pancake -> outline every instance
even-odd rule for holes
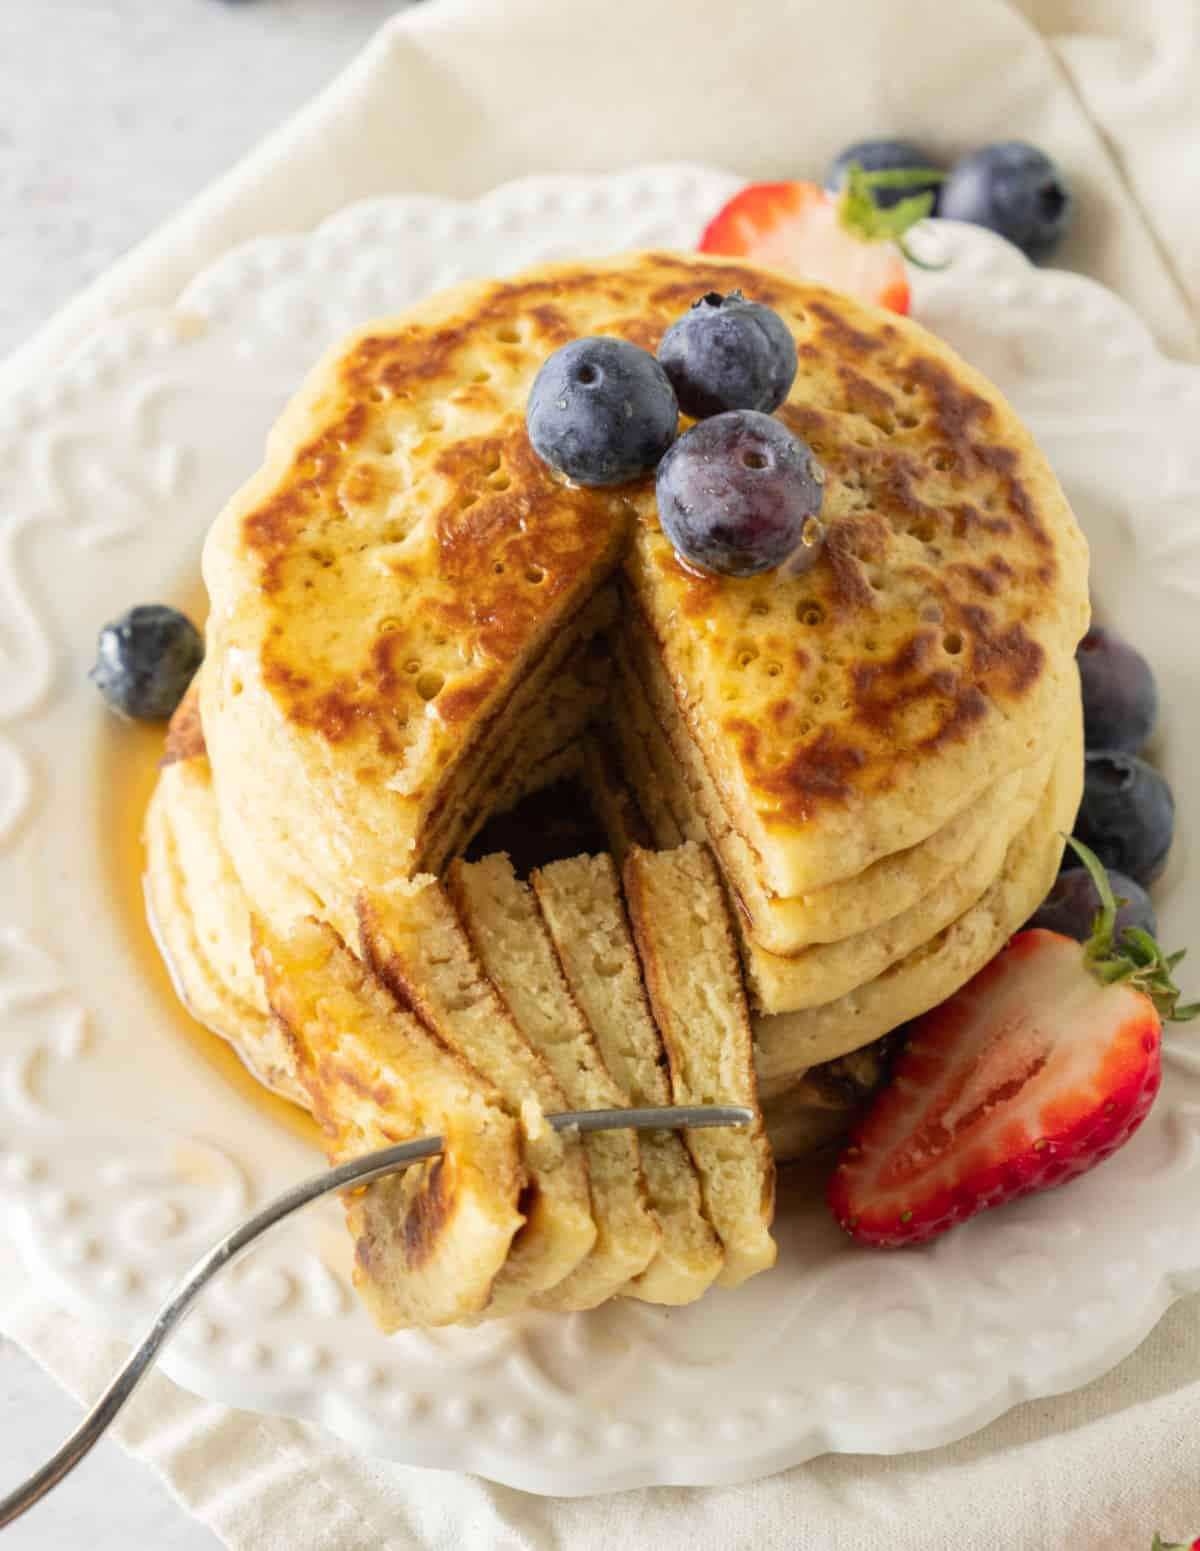
[[[980,899],[999,874],[1009,850],[1038,811],[1045,808],[1059,767],[1072,772],[1081,764],[1081,749],[1070,737],[1058,755],[1031,768],[1016,799],[958,867],[912,906],[873,928],[837,942],[817,944],[793,956],[777,956],[763,951],[742,931],[741,946],[748,987],[754,1007],[762,1013],[787,1013],[823,1005],[870,981],[946,927]]]
[[[454,914],[436,882],[417,880],[399,897],[391,890],[362,905],[362,934],[367,960],[400,1006],[416,1013],[443,1043],[494,1084],[521,1125],[522,1164],[530,1183],[520,1203],[525,1218],[493,1283],[483,1318],[516,1312],[564,1280],[588,1252],[595,1237],[586,1167],[578,1139],[561,1136],[540,1122],[539,1115],[568,1107],[561,1089],[509,1020],[489,983],[481,978]],[[252,951],[249,905],[222,847],[202,736],[162,770],[147,816],[147,895],[165,925],[159,942],[186,1007],[215,1033],[230,1042],[257,1080],[306,1109],[314,1109],[312,1090],[297,1070],[295,1045],[269,1010]],[[181,853],[173,842],[176,828],[189,839]]]
[[[770,1230],[774,1214],[775,1168],[759,1108],[750,1026],[725,898],[713,859],[705,849],[690,842],[672,851],[651,852],[632,847],[624,867],[625,892],[649,997],[669,1059],[674,1097],[679,1104],[738,1104],[751,1109],[754,1120],[746,1127],[688,1130],[685,1138],[701,1178],[707,1215],[725,1247],[725,1263],[718,1280],[732,1287],[775,1264],[776,1246]]]
[[[385,1321],[478,1320],[525,1307],[577,1308],[653,1286],[669,1250],[665,1219],[678,1207],[702,1239],[695,1183],[732,1283],[772,1263],[773,1166],[764,1131],[706,1133],[665,1143],[647,1177],[635,1135],[556,1138],[540,1121],[548,1107],[600,1107],[655,1088],[646,1067],[661,1033],[678,1099],[770,1100],[773,1129],[787,1148],[813,1146],[849,1113],[820,1070],[950,994],[994,952],[1049,888],[1080,791],[1079,747],[1057,730],[1078,714],[1073,654],[1088,613],[1086,546],[1047,464],[996,389],[917,325],[796,279],[705,255],[638,254],[541,268],[508,280],[465,285],[354,335],[317,367],[269,437],[265,465],[214,522],[202,562],[211,600],[206,667],[177,724],[147,822],[149,899],[183,996],[264,1079],[326,1115],[340,1148],[364,1145],[390,1123],[353,1085],[316,1078],[323,1050],[353,1043],[361,1082],[375,1050],[386,1051],[403,1125],[456,1121],[424,1109],[410,1072],[496,1118],[489,1140],[511,1159],[466,1199],[485,1229],[457,1293],[441,1272],[471,1241],[454,1238],[410,1303],[395,1277],[412,1211],[446,1201],[425,1174],[391,1188],[395,1222],[354,1220],[374,1246],[368,1295]],[[736,289],[775,308],[795,332],[800,372],[778,417],[809,442],[825,470],[824,547],[806,574],[710,577],[679,561],[658,525],[652,476],[602,491],[567,484],[532,454],[523,419],[531,381],[553,349],[586,333],[618,334],[650,349],[698,295]],[[560,895],[542,878],[545,908],[500,857],[463,862],[489,843],[488,819],[568,773],[588,785],[624,870],[652,1019],[624,944],[617,996],[595,978],[584,920],[596,897],[578,864]],[[288,971],[262,982],[251,953],[251,921]],[[763,1013],[752,1027],[735,947],[740,933],[748,986]],[[678,1297],[704,1280],[680,1254]]]
[[[1031,814],[1049,778],[1053,753],[997,782],[970,811],[913,848],[879,860],[857,876],[791,901],[763,895],[748,852],[704,787],[703,763],[690,742],[669,742],[626,650],[618,643],[615,654],[621,676],[615,722],[622,758],[639,793],[649,798],[643,809],[658,845],[667,849],[676,833],[712,846],[722,863],[730,894],[738,906],[737,920],[752,991],[761,1011],[789,1011],[828,1000],[851,986],[845,977],[862,971],[866,979],[880,967],[880,943],[897,940],[906,916],[910,947],[954,917],[992,881],[1008,844]],[[796,928],[785,940],[806,944],[778,955],[763,946],[762,922],[779,925],[787,912]],[[1069,694],[1077,700],[1078,685],[1072,680]],[[841,978],[841,990],[825,990]]]
[[[610,855],[565,858],[534,871],[530,879],[570,991],[594,1032],[606,1065],[633,1105],[659,1107],[675,1102],[666,1052],[648,1004],[616,870]],[[649,1201],[663,1233],[655,1258],[625,1289],[626,1295],[645,1301],[676,1305],[696,1300],[721,1272],[724,1255],[719,1241],[705,1216],[698,1174],[682,1137],[672,1131],[640,1132],[641,1155]]]
[[[453,862],[448,875],[448,889],[483,968],[530,1044],[543,1056],[563,1088],[569,1109],[580,1110],[628,1107],[630,1099],[608,1070],[591,1028],[566,983],[532,889],[516,878],[506,855],[492,855],[474,863]],[[661,1228],[649,1205],[637,1133],[629,1129],[585,1134],[583,1140],[591,1181],[597,1238],[590,1254],[569,1278],[548,1296],[557,1309],[588,1309],[613,1296],[646,1270],[661,1246]]]
[[[581,742],[580,778],[606,835],[609,849],[620,864],[634,844],[647,848],[671,849],[683,843],[684,835],[676,823],[653,770],[645,762],[635,770],[637,747],[626,744],[616,722],[591,729]]]
[[[763,887],[782,897],[797,896],[855,875],[881,857],[915,845],[965,809],[995,780],[1039,757],[1043,733],[1067,693],[1075,648],[1088,619],[1086,545],[1054,476],[1019,420],[990,383],[915,324],[817,293],[793,294],[774,278],[745,274],[745,293],[780,310],[794,326],[800,371],[779,417],[812,445],[825,471],[825,552],[809,571],[794,577],[783,569],[740,580],[705,576],[680,561],[657,522],[651,492],[638,493],[639,520],[625,568],[644,650],[661,663],[681,721],[702,755],[731,825],[757,857]]]
[[[483,1312],[523,1219],[518,1203],[526,1180],[518,1154],[518,1130],[495,1089],[390,999],[326,925],[302,921],[286,940],[261,932],[256,939],[256,957],[272,1010],[296,1052],[298,1073],[327,1139],[329,1160],[334,1164],[417,1136],[442,1135],[445,1145],[440,1156],[348,1194],[345,1212],[355,1244],[354,1284],[382,1331],[457,1323]]]
[[[869,932],[930,896],[1000,834],[1006,845],[1029,815],[1048,778],[1052,751],[994,783],[968,808],[916,845],[881,858],[858,874],[804,895],[783,899],[762,888],[756,857],[728,820],[701,753],[682,727],[661,665],[645,654],[636,657],[622,639],[612,645],[619,674],[615,711],[615,728],[622,754],[660,847],[679,843],[670,836],[680,833],[712,847],[722,867],[748,948],[786,957],[803,954],[815,944],[836,943]],[[1075,698],[1079,690],[1072,679],[1068,693]]]
[[[249,901],[221,843],[211,773],[193,697],[190,692],[171,725],[165,759],[147,811],[144,829],[145,864],[144,883],[149,922],[182,1004],[197,1021],[232,1044],[249,1070],[265,1087],[306,1108],[309,1099],[297,1076],[294,1052],[272,1018],[252,956]]]
[[[604,623],[587,605],[622,558],[635,612],[733,826],[757,859],[762,888],[786,899],[829,885],[926,838],[1003,776],[1034,760],[1087,616],[1086,548],[1037,448],[993,388],[919,326],[796,280],[711,257],[639,254],[551,267],[446,293],[355,336],[320,365],[270,436],[266,464],[214,524],[203,565],[213,607],[202,706],[226,844],[257,908],[249,849],[282,869],[340,930],[359,888],[442,867],[484,818],[497,772],[537,725],[539,705],[573,649]],[[531,379],[553,348],[585,332],[617,333],[647,346],[702,292],[737,288],[777,308],[795,330],[802,369],[779,416],[811,441],[826,470],[826,552],[805,577],[704,578],[679,564],[658,527],[650,478],[613,490],[575,490],[531,453],[522,418]]]
[[[474,840],[488,817],[511,810],[523,799],[578,772],[581,739],[586,727],[604,712],[608,694],[608,663],[580,646],[549,686],[534,725],[522,730],[524,735],[508,752],[504,764],[496,768],[487,784],[481,788],[476,820],[470,825],[467,842],[456,847],[461,852]]]
[[[425,867],[439,873],[450,859],[462,853],[494,812],[501,811],[538,785],[548,767],[557,765],[605,698],[600,685],[588,677],[592,670],[588,647],[594,635],[614,617],[616,596],[606,587],[592,597],[546,654],[545,663],[524,678],[511,696],[505,718],[489,737],[486,752],[476,760],[469,780],[465,776],[428,837]],[[536,775],[530,767],[543,767]]]
[[[990,960],[1038,907],[1054,882],[1081,797],[1083,778],[1081,709],[1076,709],[1070,737],[1074,758],[1059,760],[1041,807],[1011,844],[999,876],[978,902],[940,932],[871,981],[826,1004],[799,1012],[755,1018],[754,1028],[756,1066],[764,1102],[794,1085],[810,1068],[867,1045],[949,997]]]
[[[441,884],[435,879],[397,880],[390,888],[363,893],[358,903],[362,957],[400,1005],[409,1009],[441,1040],[493,1083],[522,1125],[522,1157],[531,1184],[522,1207],[527,1219],[495,1284],[488,1312],[491,1317],[524,1308],[535,1299],[553,1299],[557,1288],[571,1289],[573,1274],[589,1256],[597,1237],[586,1158],[580,1137],[557,1133],[543,1118],[572,1107],[552,1067],[524,1035],[482,967]]]

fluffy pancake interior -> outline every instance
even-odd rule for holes
[[[364,958],[400,1004],[409,1008],[452,1049],[458,1051],[499,1090],[509,1112],[520,1119],[522,1154],[531,1185],[523,1204],[527,1220],[494,1287],[489,1314],[511,1313],[568,1279],[589,1253],[596,1239],[587,1166],[580,1138],[558,1133],[545,1124],[544,1116],[570,1108],[564,1090],[544,1058],[531,1046],[485,974],[439,881],[420,877],[365,894],[359,900],[360,938]]]
[[[674,1101],[666,1054],[647,1002],[635,948],[626,917],[617,872],[609,855],[564,858],[532,873],[531,881],[571,992],[595,1034],[606,1066],[633,1104],[662,1107]],[[650,1204],[663,1230],[658,1254],[626,1290],[629,1296],[652,1302],[682,1304],[698,1298],[720,1272],[724,1258],[720,1243],[705,1215],[697,1172],[682,1138],[670,1131],[640,1133],[641,1158]]]
[[[454,862],[449,872],[449,888],[480,960],[514,1018],[557,1075],[571,1109],[592,1109],[628,1106],[629,1096],[614,1080],[601,1055],[594,1036],[564,979],[532,891],[514,876],[507,857],[496,855],[474,863]],[[649,1207],[636,1132],[622,1130],[588,1134],[584,1139],[592,1184],[598,1238],[589,1259],[546,1300],[555,1308],[589,1308],[611,1296],[644,1271],[658,1251],[662,1231]]]
[[[719,1281],[731,1287],[774,1264],[777,1249],[769,1231],[774,1209],[774,1165],[759,1113],[750,1027],[724,894],[712,859],[703,848],[690,842],[671,852],[650,852],[633,847],[625,863],[626,894],[650,999],[670,1061],[675,1100],[687,1104],[736,1103],[752,1108],[756,1118],[750,1127],[688,1131],[687,1142],[700,1174],[708,1216],[724,1245],[726,1259]]]

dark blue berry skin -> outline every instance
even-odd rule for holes
[[[830,164],[825,175],[825,188],[835,192],[843,186],[850,164],[856,162],[866,172],[938,167],[937,160],[911,141],[892,139],[874,139],[857,142],[843,150]],[[930,192],[936,197],[932,213],[937,213],[937,200],[941,186],[939,182],[917,184],[904,188],[880,188],[872,191],[872,197],[879,208],[889,208],[903,199]]]
[[[539,458],[580,485],[603,486],[626,482],[653,469],[674,439],[678,424],[678,404],[670,381],[655,357],[626,340],[596,336],[577,339],[555,351],[542,366],[531,388],[525,417],[530,440]]]
[[[1145,658],[1115,631],[1094,625],[1078,646],[1076,656],[1081,679],[1086,747],[1095,750],[1116,750],[1136,754],[1143,749],[1154,731],[1158,714],[1158,693],[1153,673]]]
[[[793,435],[780,421],[757,411],[733,411],[702,420],[676,441],[659,466],[656,487],[658,514],[664,531],[681,558],[707,571],[734,577],[748,577],[789,562],[795,572],[809,568],[819,552],[821,529],[815,519],[822,506],[824,476],[809,447]]]
[[[1099,896],[1088,872],[1081,866],[1068,866],[1059,875],[1049,895],[1027,924],[1057,932],[1083,942],[1090,936],[1096,915],[1100,908]],[[1153,935],[1157,935],[1157,918],[1152,902],[1143,887],[1133,879],[1113,869],[1108,877],[1115,895],[1127,902],[1119,908],[1114,934],[1118,943],[1126,927],[1139,927]]]
[[[798,364],[796,345],[790,330],[778,313],[735,292],[724,297],[714,291],[702,297],[664,333],[657,356],[671,381],[680,407],[688,416],[700,419],[731,410],[748,409],[770,413],[785,400],[795,378]]]
[[[1054,251],[1070,222],[1073,200],[1065,177],[1045,153],[1021,141],[993,143],[967,155],[955,163],[941,189],[938,215],[984,226],[1004,236],[1033,259],[1044,259]]]
[[[1084,793],[1073,833],[1096,853],[1107,869],[1122,872],[1147,888],[1163,872],[1174,831],[1174,801],[1169,785],[1157,770],[1136,756],[1117,751],[1097,751],[1086,754]]]
[[[126,717],[150,721],[166,720],[175,712],[204,656],[203,638],[192,623],[181,612],[163,605],[139,605],[105,626],[99,636],[96,662],[89,675],[111,708]]]

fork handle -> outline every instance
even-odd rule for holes
[[[61,1482],[99,1441],[155,1363],[159,1353],[182,1322],[207,1284],[270,1230],[302,1208],[332,1192],[366,1184],[441,1154],[444,1140],[435,1135],[392,1146],[344,1163],[292,1186],[219,1241],[187,1273],[158,1312],[150,1329],[85,1417],[54,1454],[23,1483],[0,1500],[0,1529],[10,1524]],[[670,1107],[569,1112],[546,1117],[555,1130],[597,1131],[627,1127],[640,1130],[739,1125],[751,1122],[752,1110],[734,1106]]]

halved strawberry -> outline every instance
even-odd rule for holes
[[[932,196],[926,194],[904,199],[885,209],[876,205],[871,193],[877,186],[901,187],[940,175],[928,169],[868,173],[852,165],[843,190],[833,194],[810,182],[762,183],[748,186],[735,195],[706,227],[699,244],[700,251],[747,258],[763,265],[795,273],[900,313],[909,312],[910,290],[904,260],[904,233],[931,210]]]
[[[1087,945],[1041,928],[1024,931],[951,999],[916,1021],[889,1084],[856,1128],[828,1186],[828,1200],[841,1225],[860,1243],[889,1248],[921,1242],[988,1208],[1070,1180],[1095,1166],[1129,1140],[1145,1118],[1161,1085],[1161,1020],[1194,1017],[1197,1007],[1180,1008],[1171,972],[1182,955],[1164,956],[1148,933],[1129,928],[1117,949],[1111,940],[1117,905],[1102,866],[1086,846],[1071,842],[1095,879],[1103,903]]]
[[[1168,1543],[1163,1541],[1160,1534],[1155,1533],[1151,1551],[1200,1551],[1200,1536],[1188,1544],[1178,1543]]]

